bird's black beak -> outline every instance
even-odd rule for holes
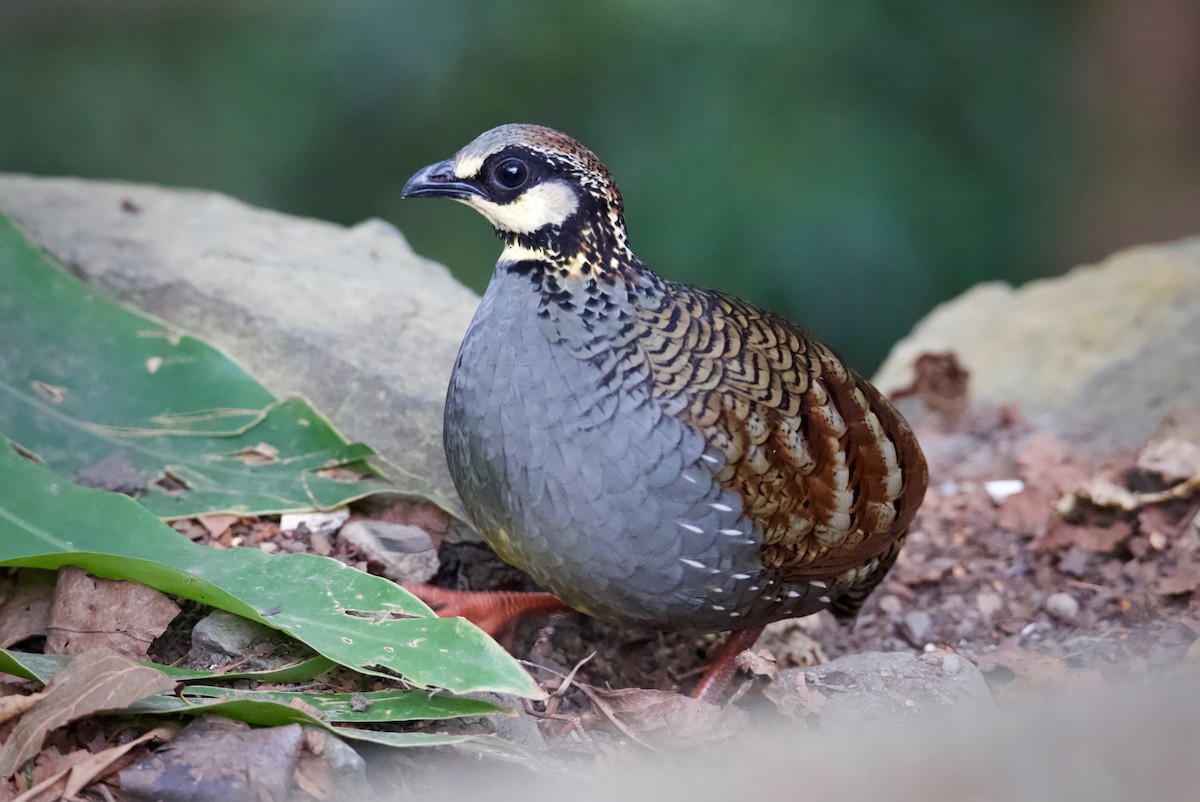
[[[454,174],[454,161],[451,159],[424,167],[412,176],[405,185],[402,191],[402,197],[446,197],[458,199],[465,199],[472,196],[486,197],[485,193],[474,184],[457,179]]]

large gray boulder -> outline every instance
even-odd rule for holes
[[[875,378],[882,391],[889,392],[911,383],[913,361],[924,352],[954,351],[969,371],[972,399],[1019,406],[1028,417],[1064,435],[1080,437],[1100,446],[1139,447],[1168,414],[1200,407],[1200,237],[1171,244],[1141,247],[1120,252],[1096,265],[1078,267],[1062,277],[1035,281],[1016,289],[1004,283],[984,283],[937,307],[894,347]]]
[[[375,219],[350,228],[258,209],[219,194],[127,184],[0,174],[0,210],[82,279],[222,347],[278,396],[305,395],[350,438],[367,442],[393,464],[457,505],[440,444],[444,395],[454,358],[479,297],[455,280],[444,267],[415,255],[402,235],[391,225]]]

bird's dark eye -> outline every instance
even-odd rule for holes
[[[493,181],[503,188],[510,190],[518,189],[524,185],[528,179],[529,171],[525,163],[518,158],[508,158],[499,163],[492,171]]]

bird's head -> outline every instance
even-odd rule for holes
[[[420,169],[405,185],[402,197],[447,197],[463,202],[480,212],[509,247],[505,252],[531,252],[560,263],[586,253],[627,252],[620,193],[605,167],[593,153],[568,136],[550,128],[524,124],[510,124],[494,128],[477,137],[453,157]]]

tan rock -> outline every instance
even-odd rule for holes
[[[1099,445],[1137,446],[1144,442],[1167,414],[1200,406],[1200,237],[1171,244],[1135,248],[1115,254],[1099,264],[1076,268],[1062,277],[1035,281],[1016,289],[1003,283],[985,283],[936,308],[894,347],[874,380],[886,393],[910,384],[912,364],[921,353],[953,350],[970,372],[970,395],[977,401],[1019,405],[1026,415],[1065,435],[1089,435]]]
[[[305,395],[349,438],[366,442],[406,473],[427,481],[429,490],[457,502],[441,449],[441,424],[444,395],[457,349],[479,298],[441,266],[415,255],[402,235],[389,224],[375,219],[350,227],[258,209],[219,194],[127,184],[0,174],[0,210],[80,277],[225,349],[278,396]]]

